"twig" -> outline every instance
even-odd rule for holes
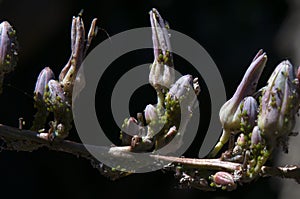
[[[83,144],[67,140],[50,142],[50,141],[43,139],[38,136],[39,133],[33,131],[20,129],[0,124],[0,138],[5,142],[6,146],[2,146],[2,149],[6,150],[25,151],[30,151],[36,150],[42,147],[46,147],[50,150],[68,153],[76,156],[77,157],[81,157],[86,159],[92,161],[95,167],[103,169],[104,165],[103,165],[95,158],[89,153]],[[182,158],[169,156],[155,155],[150,155],[150,158],[153,158],[153,161],[166,161],[188,166],[203,170],[215,170],[238,171],[242,170],[242,164],[224,161],[217,159],[204,159]],[[264,177],[274,176],[284,178],[290,178],[295,179],[299,184],[300,180],[300,166],[291,166],[279,167],[273,167],[263,166],[261,170],[261,176]],[[112,151],[109,155],[118,158],[130,151],[130,147],[111,147]],[[101,172],[113,179],[121,177],[127,174],[121,172],[117,175],[114,171],[110,173],[106,170]],[[95,150],[104,150],[104,148],[95,146]],[[131,156],[127,156],[124,158],[131,158]],[[117,151],[119,153],[113,153]]]
[[[299,183],[300,185],[300,167],[295,165],[287,165],[284,167],[271,167],[263,166],[261,170],[261,176],[263,177],[267,177],[271,176],[273,177],[288,178],[295,179],[297,183]]]

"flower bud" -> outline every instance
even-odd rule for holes
[[[150,84],[156,89],[161,88],[169,88],[173,83],[175,79],[175,74],[173,66],[173,59],[171,51],[170,39],[170,35],[167,29],[169,28],[164,21],[156,9],[152,9],[149,14],[150,14],[150,19],[152,30],[152,35],[154,54],[155,58],[153,63],[150,69],[149,80]]]
[[[220,120],[224,129],[227,131],[235,131],[240,129],[240,112],[239,108],[240,104],[244,98],[251,95],[255,92],[257,83],[265,66],[265,64],[267,60],[267,56],[261,51],[260,50],[251,64],[247,70],[241,82],[232,98],[229,100],[221,107],[219,115],[220,116]],[[253,100],[251,100],[250,103],[253,103]],[[246,107],[249,108],[251,107]]]
[[[138,121],[133,117],[128,118],[130,119],[125,119],[125,120],[122,126],[121,132],[121,136],[122,144],[125,145],[130,145],[131,143],[132,137],[135,135],[143,136],[146,134],[145,129],[144,127],[138,125]]]
[[[64,106],[66,101],[63,89],[59,83],[55,79],[54,81],[53,79],[48,82],[48,90],[49,98],[48,103],[50,103],[50,105],[53,105],[54,109]]]
[[[48,82],[52,79],[54,79],[54,74],[52,70],[48,67],[45,67],[40,73],[37,80],[35,87],[34,94],[35,101],[42,101],[44,96],[45,90],[46,92],[46,87],[48,86]]]
[[[237,140],[237,145],[241,146],[245,146],[247,144],[245,136],[242,132],[238,137]]]
[[[16,38],[16,33],[15,31],[10,24],[6,21],[5,21],[0,24],[0,64],[1,72],[7,73],[12,71],[14,68],[16,64],[17,60],[17,54],[18,56],[17,50],[18,46]]]
[[[145,111],[145,116],[146,122],[148,125],[151,121],[155,121],[158,120],[157,110],[156,109],[153,105],[150,104],[146,106]]]
[[[241,123],[245,125],[246,125],[247,130],[248,128],[252,129],[255,126],[258,112],[258,106],[257,101],[252,97],[251,96],[244,98],[244,99],[242,103],[241,112]]]
[[[264,144],[262,143],[263,141],[263,139],[261,135],[261,132],[258,126],[255,126],[253,129],[251,136],[251,147],[252,147],[260,143],[260,144]]]
[[[186,94],[193,90],[193,79],[191,75],[186,75],[181,77],[173,84],[169,91],[169,94],[174,98],[179,99],[184,96],[186,96]]]
[[[18,56],[17,50],[18,46],[16,34],[15,30],[12,27],[7,21],[5,21],[0,24],[0,95],[2,92],[2,86],[5,74],[10,72],[13,71],[17,63],[17,54]]]
[[[288,60],[287,60],[280,63],[275,69],[268,81],[267,85],[264,89],[261,99],[260,112],[258,118],[258,126],[261,131],[266,138],[267,141],[273,141],[279,137],[286,136],[290,133],[294,126],[295,122],[295,114],[297,113],[299,106],[299,88],[295,80],[295,69]]]
[[[241,110],[240,108],[242,104],[242,100],[246,97],[251,95],[255,92],[258,81],[265,66],[267,59],[266,55],[261,49],[255,57],[246,72],[242,80],[232,98],[225,103],[221,108],[219,114],[220,121],[223,127],[223,131],[219,141],[214,148],[210,153],[209,157],[215,157],[220,150],[223,146],[228,140],[231,134],[231,133],[235,133],[240,131],[241,125]],[[249,108],[252,110],[251,106]]]
[[[218,172],[214,175],[213,175],[212,179],[216,186],[219,186],[226,189],[227,191],[231,191],[235,189],[236,189],[237,186],[235,182],[234,183],[234,179],[233,175],[227,172],[219,171],[221,172]]]

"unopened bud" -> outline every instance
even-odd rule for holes
[[[46,92],[46,87],[48,86],[48,82],[52,79],[54,79],[54,74],[52,70],[48,67],[45,67],[40,73],[37,80],[35,87],[34,94],[35,100],[42,101],[44,96],[45,90]]]
[[[54,109],[58,109],[60,107],[64,106],[66,101],[63,89],[59,83],[55,79],[54,81],[53,79],[48,82],[49,98],[51,98],[47,101],[52,105],[53,105]]]
[[[17,59],[18,51],[17,53],[18,46],[16,34],[15,30],[12,27],[7,21],[5,21],[0,24],[0,95],[2,92],[2,87],[5,73],[11,73],[9,72],[13,71],[17,63]]]
[[[264,88],[261,100],[260,112],[258,118],[258,127],[266,137],[267,141],[271,141],[276,139],[280,137],[289,135],[293,128],[295,124],[295,116],[299,108],[299,88],[295,81],[295,69],[288,60],[282,62],[277,66],[269,79],[266,87]]]
[[[231,191],[235,189],[236,189],[237,186],[234,180],[234,179],[233,175],[227,172],[219,171],[221,172],[217,172],[214,176],[213,174],[213,182],[217,185],[215,186],[219,186],[226,189],[227,191]]]
[[[0,64],[1,72],[7,73],[12,71],[14,68],[17,62],[17,54],[18,56],[17,50],[18,46],[16,37],[16,33],[15,31],[10,24],[6,21],[5,21],[0,24]]]
[[[258,112],[258,106],[257,101],[252,97],[251,96],[244,98],[244,99],[242,103],[241,112],[241,123],[242,123],[247,126],[245,127],[243,128],[248,128],[248,127],[252,129],[255,126]]]
[[[173,59],[171,50],[170,39],[170,35],[167,29],[169,28],[160,15],[156,9],[152,9],[149,14],[150,14],[150,19],[152,30],[152,35],[154,54],[155,59],[150,69],[149,80],[150,84],[156,89],[161,88],[169,88],[173,83],[175,79],[175,74],[173,66]]]
[[[145,115],[146,123],[148,124],[152,121],[157,121],[158,119],[157,111],[155,107],[152,105],[150,104],[146,106],[145,111]]]
[[[260,131],[258,126],[255,126],[253,129],[251,136],[251,147],[253,147],[258,144],[263,144],[263,139],[261,135],[261,131]]]
[[[221,136],[219,141],[211,152],[209,157],[215,157],[220,150],[223,146],[229,139],[230,135],[240,131],[241,127],[241,108],[242,102],[245,97],[250,96],[254,93],[256,89],[257,83],[265,66],[267,59],[266,55],[261,49],[255,57],[246,72],[242,80],[232,98],[225,103],[221,108],[219,114],[220,121],[223,128],[223,132]]]
[[[255,57],[253,61],[247,70],[241,82],[232,98],[229,100],[221,107],[219,115],[220,116],[220,120],[224,129],[227,131],[232,131],[241,129],[240,128],[240,110],[238,110],[240,104],[245,97],[252,95],[255,91],[258,80],[259,79],[264,68],[267,60],[267,56],[261,51],[259,51],[257,55]]]
[[[193,91],[193,79],[191,75],[186,75],[181,77],[173,84],[169,91],[169,94],[174,98],[179,99],[184,96],[185,96],[191,91]]]
[[[246,144],[246,139],[244,134],[242,133],[238,136],[237,141],[237,145],[241,146],[245,146]]]

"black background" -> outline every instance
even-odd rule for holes
[[[261,47],[267,52],[269,59],[259,86],[263,85],[276,64],[284,58],[294,59],[282,50],[280,55],[276,43],[279,30],[288,13],[288,8],[286,2],[282,0],[272,0],[218,1],[214,0],[206,1],[175,1],[170,0],[134,1],[70,1],[30,0],[24,1],[10,0],[1,0],[0,5],[0,19],[9,21],[16,29],[20,45],[19,60],[16,70],[5,78],[6,85],[11,84],[18,89],[6,86],[0,100],[1,111],[0,118],[1,123],[17,127],[19,117],[24,117],[26,122],[25,128],[29,128],[34,114],[32,94],[37,76],[42,69],[47,66],[51,67],[57,76],[69,57],[70,53],[70,28],[72,16],[76,15],[84,8],[84,20],[86,28],[94,17],[98,18],[98,26],[106,30],[110,36],[126,30],[150,25],[148,13],[152,7],[156,7],[164,18],[170,23],[171,28],[181,32],[191,37],[200,43],[209,53],[217,65],[224,80],[228,97],[232,95],[254,55]],[[132,175],[116,181],[111,181],[104,177],[85,160],[68,154],[53,152],[46,149],[41,149],[32,153],[24,152],[13,152],[1,151],[0,156],[0,197],[6,198],[10,197],[39,198],[57,197],[78,198],[122,197],[129,198],[152,198],[156,197],[173,198],[251,198],[261,196],[265,198],[276,198],[278,191],[277,187],[269,183],[273,179],[261,179],[256,183],[246,185],[231,193],[222,192],[206,193],[196,190],[181,190],[176,188],[177,183],[172,173],[165,174],[160,171],[149,173]],[[113,65],[112,73],[116,73],[115,80],[121,73],[117,67],[130,67],[153,60],[152,51],[145,51],[132,53],[116,61]],[[148,103],[154,103],[153,92],[148,95],[150,101],[145,98],[137,100],[142,95],[142,90],[133,97],[131,104],[131,111],[133,115],[138,111],[142,111],[144,106]],[[197,150],[201,144],[201,134],[192,146],[185,155],[192,157],[197,154]],[[92,46],[92,48],[107,38],[105,32],[100,30]],[[103,94],[97,94],[96,99],[96,108],[105,107]],[[199,97],[201,106],[209,102],[208,95],[204,89]],[[182,59],[176,57],[175,66],[186,64]],[[97,113],[106,121],[110,121],[109,116],[99,111]],[[77,139],[76,131],[72,131],[70,139]],[[107,128],[114,129],[113,122],[106,124]],[[200,114],[209,114],[209,110],[204,108]],[[187,68],[182,72],[191,73],[192,69]],[[203,119],[204,128],[209,121]]]

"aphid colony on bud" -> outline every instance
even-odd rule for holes
[[[5,21],[0,24],[0,95],[2,92],[2,86],[4,78],[4,75],[13,71],[17,63],[18,47],[16,32],[10,24],[6,21]]]
[[[275,69],[268,81],[266,86],[259,90],[259,105],[257,102],[255,91],[256,86],[267,59],[265,54],[260,50],[246,72],[244,77],[233,97],[224,104],[220,111],[220,120],[223,127],[223,133],[220,140],[210,154],[211,158],[215,156],[226,142],[232,137],[238,135],[234,148],[230,148],[222,156],[223,160],[243,163],[245,172],[241,175],[244,182],[250,181],[258,176],[261,171],[262,166],[266,163],[273,149],[281,144],[285,153],[288,149],[288,136],[291,135],[295,124],[295,117],[299,109],[300,99],[299,80],[296,76],[296,69],[288,60],[282,61]],[[297,74],[300,74],[299,67]]]
[[[125,119],[123,126],[122,125],[121,137],[123,145],[127,145],[130,141],[131,150],[137,152],[150,151],[159,149],[167,144],[178,135],[179,135],[177,131],[182,117],[189,121],[191,113],[191,108],[196,100],[194,96],[200,92],[200,89],[197,78],[193,79],[191,75],[187,75],[180,77],[174,84],[175,76],[170,41],[170,35],[168,31],[169,27],[155,8],[150,11],[150,19],[152,30],[152,35],[154,54],[154,61],[150,68],[149,78],[149,82],[157,92],[157,104],[153,105],[150,104],[145,107],[144,114],[146,123],[141,122],[140,124],[133,118]],[[130,136],[128,132],[136,134],[134,136]],[[189,117],[183,117],[182,113],[183,114]]]
[[[197,175],[206,182],[207,186],[212,189],[219,188],[230,191],[236,189],[238,182],[249,182],[258,177],[262,167],[269,158],[274,147],[281,144],[287,153],[287,138],[295,126],[295,116],[298,111],[300,102],[300,89],[299,85],[300,69],[296,70],[288,60],[284,61],[279,64],[271,75],[266,85],[256,93],[257,84],[267,61],[266,55],[261,49],[253,59],[234,95],[220,109],[219,116],[223,131],[219,141],[208,156],[215,157],[226,143],[230,140],[228,150],[220,157],[224,161],[239,162],[242,168],[237,172],[209,171],[201,176],[200,171]],[[196,98],[200,91],[198,79],[186,74],[175,81],[174,66],[170,41],[169,26],[162,18],[156,9],[152,9],[149,14],[152,30],[154,61],[150,68],[149,82],[156,91],[157,95],[157,104],[148,104],[143,113],[138,113],[137,118],[132,117],[125,119],[120,134],[122,145],[126,145],[133,152],[148,152],[157,150],[165,146],[172,140],[178,141],[178,148],[181,144],[180,142],[183,132],[178,132],[180,123],[187,123],[190,119]],[[72,115],[71,110],[72,89],[78,69],[81,64],[92,39],[95,34],[95,26],[96,20],[93,20],[87,39],[85,39],[85,32],[81,16],[73,18],[71,32],[71,56],[68,62],[59,75],[59,80],[54,80],[54,74],[49,67],[44,68],[39,75],[34,92],[35,106],[38,110],[33,123],[32,130],[39,130],[43,128],[50,112],[54,117],[50,124],[49,132],[41,133],[40,137],[51,140],[55,138],[64,139],[71,128]],[[0,26],[0,78],[6,73],[13,69],[16,52],[15,47],[15,33],[7,22],[3,22]],[[187,175],[190,170],[186,170]]]
[[[55,139],[63,139],[68,136],[69,131],[72,127],[71,125],[72,119],[71,106],[72,92],[73,86],[77,72],[85,56],[91,41],[95,34],[96,19],[93,20],[87,38],[85,38],[85,31],[83,22],[81,16],[73,17],[71,29],[71,55],[67,63],[60,73],[58,81],[54,79],[54,74],[49,67],[44,68],[41,72],[36,83],[34,94],[35,106],[37,110],[33,123],[32,130],[39,131],[41,130],[40,137],[51,140]],[[50,122],[50,128],[47,132],[43,132],[43,128],[48,117],[49,113],[53,113],[53,121]]]

